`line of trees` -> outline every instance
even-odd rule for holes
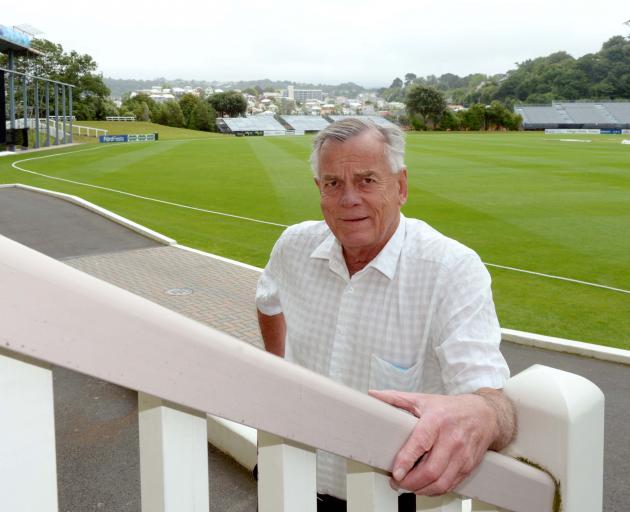
[[[234,91],[229,91],[222,93],[216,93],[206,98],[188,92],[177,99],[171,99],[159,104],[146,93],[140,93],[133,96],[127,93],[119,110],[119,115],[125,116],[134,115],[138,121],[149,121],[169,126],[205,131],[214,131],[216,127],[216,117],[233,117],[244,116],[248,105],[242,94]]]
[[[497,99],[511,109],[516,102],[534,104],[541,103],[548,104],[555,100],[630,100],[630,37],[615,36],[604,42],[599,52],[587,54],[577,59],[563,51],[518,63],[516,68],[504,74],[488,75],[478,73],[460,77],[451,73],[435,76],[419,77],[412,73],[407,73],[403,79],[395,78],[390,86],[379,91],[381,97],[388,101],[404,101],[408,89],[414,85],[430,87],[442,92],[450,102],[469,106],[479,103],[490,104]]]
[[[416,84],[408,87],[404,100],[406,106],[407,118],[400,121],[411,125],[416,130],[434,129],[445,130],[518,130],[521,125],[522,119],[497,100],[488,105],[477,103],[466,109],[455,112],[448,108],[446,98],[442,92],[434,88]]]

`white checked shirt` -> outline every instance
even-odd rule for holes
[[[492,298],[490,276],[480,259],[472,250],[438,232],[422,221],[401,216],[399,226],[382,251],[364,268],[350,277],[340,244],[323,221],[310,221],[289,227],[275,244],[269,261],[258,283],[256,302],[259,310],[266,315],[284,314],[287,326],[285,358],[364,393],[369,389],[392,389],[430,393],[457,394],[471,392],[483,387],[502,388],[509,377],[509,370],[499,350],[500,330]],[[345,499],[345,460],[319,450],[318,455],[318,491]]]

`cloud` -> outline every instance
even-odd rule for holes
[[[157,77],[217,80],[267,78],[319,83],[357,82],[368,85],[388,85],[394,77],[412,72],[420,76],[450,72],[461,75],[477,72],[491,74],[508,71],[517,62],[563,49],[576,56],[598,51],[603,42],[614,35],[628,34],[626,1],[610,0],[594,14],[592,1],[574,0],[570,5],[556,0],[531,0],[525,4],[494,0],[463,1],[403,0],[389,4],[372,0],[322,1],[306,5],[280,0],[270,3],[239,0],[220,2],[158,0],[151,2],[110,1],[88,10],[84,1],[66,0],[64,8],[50,9],[50,3],[42,0],[30,0],[29,19],[24,19],[24,10],[15,3],[4,6],[3,13],[4,24],[29,23],[44,31],[44,37],[71,49],[92,55],[105,76],[125,78],[152,78]]]

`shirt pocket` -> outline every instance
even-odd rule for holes
[[[421,387],[422,371],[423,366],[421,361],[407,368],[403,368],[393,364],[371,353],[369,383],[369,389],[380,390],[391,389],[400,391],[411,392],[419,391]]]

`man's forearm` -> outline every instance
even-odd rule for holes
[[[489,388],[482,388],[473,393],[482,397],[493,410],[496,417],[496,421],[497,433],[494,441],[490,444],[489,449],[499,451],[506,447],[513,439],[517,431],[517,418],[515,409],[511,400],[500,390]]]
[[[284,315],[281,313],[277,315],[269,316],[258,311],[258,317],[259,325],[266,351],[284,358],[285,348],[286,325]]]

